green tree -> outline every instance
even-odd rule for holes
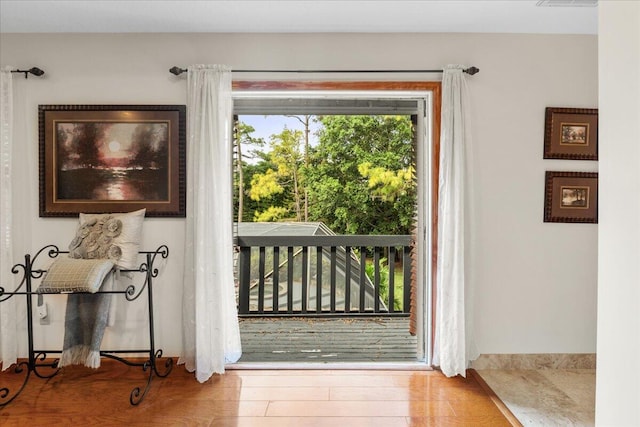
[[[368,186],[371,192],[372,197],[377,197],[386,202],[392,202],[413,190],[414,184],[413,180],[414,174],[414,170],[413,165],[396,171],[387,169],[383,167],[373,167],[370,162],[365,162],[358,165],[358,170],[362,176],[368,179]]]
[[[252,176],[251,181],[251,186],[249,192],[250,199],[257,201],[270,198],[275,195],[283,193],[285,190],[279,182],[279,176],[273,169],[269,168],[263,173],[257,173]]]
[[[310,210],[312,219],[322,221],[339,234],[410,234],[414,217],[416,194],[413,178],[413,127],[409,116],[351,116],[333,115],[318,118],[322,126],[318,133],[319,145],[312,150],[310,167],[307,174],[311,204]]]
[[[268,174],[268,169],[274,170],[275,166],[270,160],[270,156],[266,152],[259,156],[260,160],[256,163],[246,163],[243,168],[245,179],[245,189],[244,193],[247,197],[244,198],[244,205],[242,221],[247,222],[256,221],[256,216],[255,212],[263,212],[271,206],[290,206],[292,202],[289,194],[283,191],[282,193],[273,193],[268,197],[261,197],[254,199],[251,196],[251,182],[257,180],[262,175]],[[236,218],[238,212],[236,210]],[[258,178],[253,177],[258,175]],[[237,202],[235,207],[238,207]]]
[[[303,177],[303,155],[301,151],[301,147],[303,140],[303,133],[298,130],[292,130],[285,127],[281,133],[272,135],[270,139],[271,152],[267,156],[274,168],[267,168],[264,172],[254,174],[251,179],[251,187],[249,193],[252,200],[256,201],[273,199],[277,195],[285,195],[285,198],[279,198],[285,204],[273,204],[269,207],[279,207],[278,215],[268,215],[264,216],[259,212],[254,214],[254,218],[270,218],[274,220],[283,219],[290,212],[295,212],[295,220],[302,221],[302,191],[301,184]]]
[[[271,142],[272,150],[271,155],[272,161],[276,164],[278,176],[285,186],[288,185],[291,190],[294,202],[294,208],[297,221],[302,221],[302,206],[303,201],[301,185],[303,173],[302,171],[304,158],[301,149],[303,142],[303,132],[298,130],[291,130],[285,127],[281,133],[271,136]]]
[[[309,115],[304,115],[300,116],[294,115],[287,115],[286,117],[294,118],[302,124],[304,129],[304,147],[303,151],[304,163],[304,170],[308,169],[310,160],[309,156],[310,150],[310,127],[311,121],[316,121],[315,116]],[[308,187],[304,179],[304,175],[303,173],[301,185],[303,187],[304,215],[303,217],[305,222],[309,222],[309,200]]]
[[[236,119],[235,123],[234,134],[235,163],[234,172],[234,198],[235,216],[238,222],[242,222],[245,218],[244,212],[245,206],[245,171],[248,166],[244,159],[258,155],[256,149],[251,151],[252,156],[249,156],[244,153],[243,146],[247,148],[252,147],[263,147],[265,143],[263,139],[254,137],[252,133],[256,130],[251,126]],[[248,180],[251,181],[251,175]]]
[[[254,217],[255,222],[276,222],[284,218],[288,213],[288,209],[282,207],[270,206],[267,209],[261,212],[255,210]]]

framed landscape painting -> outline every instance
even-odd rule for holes
[[[99,213],[126,212],[146,208],[147,216],[168,217],[184,217],[186,204],[185,195],[185,160],[186,107],[177,105],[39,105],[39,155],[40,217],[76,216],[80,213]]]
[[[598,160],[598,109],[560,108],[546,107],[545,115],[544,159]]]
[[[592,172],[562,172],[546,171],[544,222],[594,223],[598,222],[598,173]]]

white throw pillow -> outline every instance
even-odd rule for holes
[[[112,260],[104,259],[72,259],[63,257],[61,258],[56,258],[45,274],[41,283],[38,288],[37,292],[89,292],[94,293],[99,290],[106,275],[113,269],[114,263]]]
[[[110,259],[119,267],[125,269],[137,269],[139,265],[138,260],[138,255],[142,234],[142,227],[146,209],[143,209],[128,213],[98,214],[79,214],[80,223],[75,236],[69,246],[69,256],[73,258],[94,259]]]

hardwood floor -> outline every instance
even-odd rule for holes
[[[470,370],[466,379],[460,377],[449,379],[436,371],[324,370],[230,370],[223,376],[218,375],[201,385],[181,366],[176,366],[167,378],[154,378],[147,396],[138,406],[130,406],[129,395],[134,387],[145,385],[145,377],[141,369],[103,359],[101,367],[96,370],[80,367],[66,367],[48,381],[32,375],[24,391],[11,403],[0,409],[0,426],[45,426],[56,425],[109,426],[120,425],[274,427],[349,426],[385,427],[404,426],[506,426],[519,424],[475,372]],[[0,374],[0,387],[15,387],[17,376],[9,370]]]

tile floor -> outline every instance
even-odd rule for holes
[[[520,422],[525,426],[595,426],[595,369],[546,369],[532,370],[514,369],[510,370],[494,369],[477,369],[479,374]]]

